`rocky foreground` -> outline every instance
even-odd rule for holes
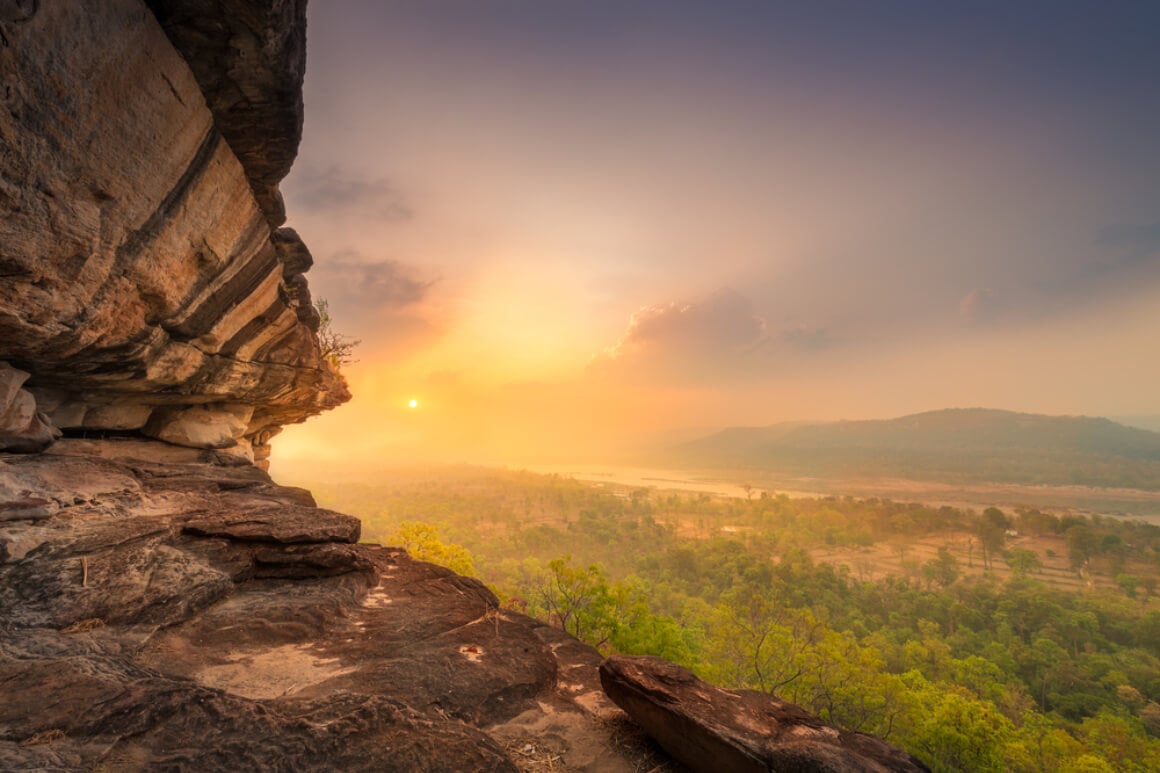
[[[0,456],[0,737],[0,770],[353,770],[446,771],[535,769],[536,760],[554,760],[555,769],[629,771],[663,762],[603,694],[597,676],[600,655],[554,628],[498,608],[496,598],[479,582],[412,559],[399,550],[357,544],[360,523],[349,516],[315,508],[308,491],[277,486],[255,466],[224,466],[212,454],[146,441],[65,441],[41,456]]]

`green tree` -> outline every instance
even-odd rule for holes
[[[1073,569],[1078,570],[1086,564],[1095,553],[1099,545],[1099,537],[1086,524],[1077,524],[1067,529],[1064,536],[1068,547],[1070,563]]]
[[[1115,576],[1115,582],[1124,592],[1130,598],[1137,598],[1137,589],[1141,582],[1140,576],[1128,573],[1121,573]]]
[[[1144,727],[1148,733],[1155,737],[1160,738],[1160,704],[1150,700],[1147,704],[1140,708],[1138,715]]]
[[[946,546],[940,546],[938,550],[937,557],[928,561],[923,567],[924,576],[944,588],[954,583],[962,574],[959,561],[949,550]]]
[[[697,638],[694,631],[682,625],[671,616],[654,614],[648,602],[650,594],[639,578],[629,578],[624,581],[615,583],[610,587],[615,623],[608,642],[616,652],[660,657],[690,668],[696,668],[699,663]]]
[[[416,559],[440,565],[466,576],[477,576],[474,560],[470,552],[462,546],[442,542],[437,527],[428,523],[403,521],[388,538],[388,543],[403,548]]]
[[[705,645],[707,658],[712,664],[712,675],[717,681],[732,687],[745,687],[778,694],[781,690],[802,677],[806,669],[801,655],[809,649],[820,634],[822,626],[808,610],[792,610],[773,601],[763,588],[754,584],[737,585],[728,591],[717,606]]]
[[[1096,716],[1083,719],[1079,729],[1079,737],[1087,745],[1089,750],[1111,763],[1115,770],[1133,773],[1149,773],[1160,769],[1160,743],[1149,738],[1142,723],[1137,718],[1114,713],[1106,709],[1100,711]]]
[[[1010,525],[1008,517],[1000,510],[994,507],[989,507],[983,513],[977,531],[982,553],[984,569],[993,568],[994,556],[1001,552],[1006,540],[1006,532]]]
[[[1022,577],[1042,570],[1043,564],[1036,552],[1032,550],[1021,548],[1014,548],[1004,553],[1004,559],[1015,576]]]
[[[1030,773],[1048,773],[1062,770],[1066,764],[1079,758],[1085,751],[1083,745],[1045,715],[1032,711],[1027,711],[1021,714],[1016,741],[1007,748],[1013,769]],[[1096,764],[1105,766],[1092,772],[1110,770],[1110,766],[1098,758],[1092,757]],[[1080,767],[1074,773],[1082,773],[1084,768]]]
[[[604,570],[597,564],[582,567],[574,566],[572,556],[568,555],[548,562],[548,572],[539,589],[540,600],[551,622],[580,640],[598,648],[605,647],[616,630],[615,600],[611,592]]]
[[[1117,773],[1117,769],[1100,757],[1089,753],[1085,753],[1070,759],[1062,761],[1057,770],[1061,773]]]
[[[929,764],[935,772],[1007,773],[1007,746],[1016,739],[1016,730],[1012,722],[997,711],[993,704],[981,701],[955,688],[929,682],[915,671],[903,676],[916,703],[901,731],[901,740],[905,746]]]

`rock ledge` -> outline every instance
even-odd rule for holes
[[[694,771],[728,771],[735,773],[885,773],[892,771],[929,773],[929,768],[912,756],[873,736],[840,730],[825,723],[798,706],[756,691],[727,691],[702,681],[684,668],[657,658],[613,656],[601,663],[600,680],[607,695],[630,716],[674,758]]]

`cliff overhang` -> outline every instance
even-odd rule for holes
[[[80,9],[72,4],[2,0],[7,44],[0,52],[0,362],[0,451],[40,451],[62,434],[138,433],[182,445],[233,450],[240,460],[263,462],[270,438],[285,424],[298,422],[350,399],[345,383],[326,363],[316,338],[318,320],[303,273],[311,265],[310,252],[285,221],[278,185],[294,161],[302,129],[302,81],[305,59],[305,0],[96,0]]]

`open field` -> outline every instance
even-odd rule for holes
[[[738,497],[758,496],[762,491],[794,497],[837,496],[874,497],[966,509],[993,506],[1002,508],[1035,507],[1059,514],[1094,515],[1135,518],[1160,524],[1160,492],[1121,488],[1100,488],[1080,485],[1038,486],[1011,484],[958,484],[897,478],[875,479],[777,476],[767,472],[654,468],[587,464],[528,465],[527,469],[542,474],[556,474],[577,479],[613,485],[699,492]]]
[[[880,543],[867,547],[838,547],[810,550],[813,560],[848,566],[854,577],[860,580],[878,580],[888,575],[921,579],[921,566],[937,557],[939,548],[945,547],[959,562],[959,567],[964,576],[982,576],[984,569],[976,535],[964,532],[953,532],[924,538],[910,539],[893,543]],[[1069,565],[1065,540],[1058,536],[1020,536],[1007,539],[1006,549],[1020,548],[1035,551],[1044,567],[1028,576],[1057,588],[1075,590],[1090,588],[1117,588],[1112,578],[1104,573],[1085,570],[1078,573]],[[990,570],[999,581],[1005,581],[1013,574],[1004,561],[998,557]],[[1151,569],[1146,565],[1129,562],[1124,570],[1146,575]]]

